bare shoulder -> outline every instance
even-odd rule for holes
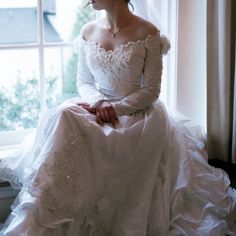
[[[138,22],[139,22],[138,24],[139,26],[137,32],[139,36],[139,37],[144,39],[150,35],[154,35],[160,33],[160,31],[155,25],[148,21],[142,18],[137,16]]]
[[[81,29],[80,33],[83,37],[85,39],[89,39],[90,37],[100,24],[100,20],[95,20],[90,22],[89,22],[84,25]]]

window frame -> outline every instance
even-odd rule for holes
[[[72,47],[74,43],[70,42],[45,42],[44,37],[44,33],[43,4],[43,0],[37,0],[37,26],[38,42],[34,43],[22,44],[0,44],[0,50],[31,49],[37,49],[38,51],[39,80],[39,84],[40,98],[39,96],[40,104],[40,113],[42,114],[46,109],[46,91],[45,68],[45,58],[44,54],[46,49],[54,47],[61,48]],[[32,132],[35,129],[23,129],[25,130],[7,131],[0,131],[0,150],[8,148],[12,146],[16,146],[20,144],[25,136]]]
[[[179,22],[179,0],[168,0],[164,2],[163,7],[166,10],[163,16],[165,19],[165,23],[167,26],[167,34],[171,42],[171,53],[164,60],[164,66],[165,68],[163,77],[167,78],[165,86],[163,90],[166,90],[166,94],[164,96],[164,100],[167,106],[170,110],[178,113],[177,104],[177,94],[179,93],[177,84],[178,80],[178,72],[179,68],[177,68],[178,62],[178,56]],[[23,49],[38,49],[39,61],[39,77],[40,95],[41,115],[46,109],[46,94],[45,65],[45,60],[44,53],[47,48],[56,47],[61,48],[70,47],[74,46],[72,42],[45,42],[44,37],[43,10],[43,0],[37,0],[38,34],[38,42],[29,44],[0,45],[0,50]],[[0,148],[19,144],[22,140],[31,130],[19,130],[17,131],[6,131],[0,132]]]

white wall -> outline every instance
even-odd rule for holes
[[[204,125],[206,124],[206,0],[179,0],[178,37],[177,82],[177,110],[190,118],[199,124]]]

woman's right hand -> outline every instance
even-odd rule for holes
[[[109,101],[105,100],[99,100],[99,101],[95,103],[94,108],[95,106],[97,122],[99,125],[103,125],[105,123],[111,123],[114,129],[117,122],[118,122],[118,118],[113,106],[112,105]]]
[[[98,100],[100,101],[96,102],[94,106],[90,106],[88,103],[82,102],[76,104],[79,106],[80,106],[89,112],[95,115],[96,116],[96,120],[99,125],[103,125],[105,123],[111,123],[114,129],[117,122],[118,122],[118,118],[116,113],[111,103],[106,100]]]

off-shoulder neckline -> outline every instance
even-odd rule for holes
[[[148,34],[146,38],[144,39],[140,39],[132,41],[128,41],[127,43],[120,44],[120,45],[113,49],[109,49],[109,50],[106,49],[99,43],[98,42],[87,39],[85,39],[80,33],[79,38],[85,43],[91,45],[96,45],[98,48],[107,53],[113,53],[121,49],[122,48],[126,48],[130,46],[131,45],[144,44],[150,40],[153,39],[158,38],[160,35],[159,31],[155,34]]]

